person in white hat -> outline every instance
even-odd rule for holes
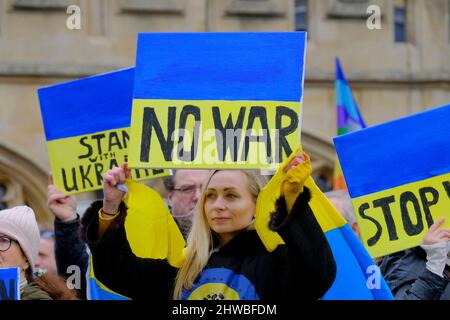
[[[67,287],[65,282],[62,278],[51,276],[47,274],[36,276],[35,271],[35,264],[39,250],[40,240],[40,232],[36,221],[35,214],[31,208],[26,206],[19,206],[0,211],[0,268],[19,267],[20,273],[20,288],[22,300],[33,300],[76,299],[76,295]]]

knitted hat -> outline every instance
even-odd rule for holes
[[[17,206],[12,208],[3,210],[0,211],[0,234],[3,234],[17,241],[25,255],[30,265],[32,271],[34,274],[35,269],[34,265],[39,252],[40,242],[40,234],[33,209],[26,206]]]

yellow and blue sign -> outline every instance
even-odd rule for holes
[[[139,33],[138,40],[130,140],[130,166],[149,168],[272,168],[278,166],[300,142],[300,123],[303,88],[306,33],[300,32],[274,33]]]
[[[13,268],[0,268],[0,301],[5,300],[20,300],[20,293],[19,289],[20,281],[20,272],[18,267]]]
[[[450,215],[450,137],[450,104],[356,132],[333,138],[360,228],[364,245],[373,257],[379,257],[418,245],[430,226],[441,216],[447,216],[446,226],[449,226]]]
[[[46,137],[51,169],[55,185],[68,194],[72,194],[101,189],[103,181],[102,176],[108,170],[128,160],[128,152],[130,136],[130,126],[132,99],[134,80],[134,67],[113,72],[50,86],[38,89],[42,118]],[[152,170],[144,169],[134,171],[133,176],[138,179],[147,179],[168,174],[163,170]]]

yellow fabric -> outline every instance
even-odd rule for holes
[[[108,217],[104,217],[102,214],[102,210],[101,208],[98,212],[99,220],[99,224],[98,239],[101,239],[103,236],[105,232],[109,227],[112,221],[118,216],[119,212],[117,212],[114,216]]]
[[[275,202],[281,195],[282,190],[286,192],[291,201],[297,198],[293,198],[296,193],[294,189],[289,189],[289,192],[283,190],[283,183],[287,181],[286,178],[287,174],[282,170],[292,161],[296,154],[302,151],[302,147],[299,147],[296,151],[291,154],[279,168],[276,173],[265,187],[260,193],[257,200],[255,216],[255,228],[261,240],[269,252],[273,251],[277,246],[284,243],[280,236],[275,232],[269,229],[270,214],[275,211]],[[307,175],[304,184],[311,192],[311,199],[309,204],[316,218],[324,232],[334,229],[338,227],[344,226],[346,222],[317,186],[311,176]],[[302,181],[305,177],[306,171],[302,170],[293,174],[294,180]],[[307,170],[307,166],[303,168]],[[298,189],[297,195],[300,193]]]
[[[290,169],[285,176],[283,180],[281,193],[284,195],[288,211],[290,213],[294,204],[296,199],[298,198],[299,194],[303,192],[303,187],[306,180],[311,174],[311,164],[310,157],[304,153],[305,158],[305,162]],[[285,167],[283,165],[282,171]],[[286,164],[289,165],[289,163]]]
[[[129,189],[124,201],[128,209],[125,221],[125,229],[130,246],[134,254],[139,257],[145,258],[162,259],[167,258],[169,264],[175,267],[181,267],[184,257],[184,253],[185,241],[178,227],[159,193],[141,183],[127,179],[126,184]]]

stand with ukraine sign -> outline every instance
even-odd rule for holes
[[[127,160],[128,156],[129,133],[134,74],[134,67],[113,72],[45,87],[38,90],[42,119],[46,137],[51,169],[55,185],[67,194],[73,194],[102,189],[103,174],[112,167],[118,166]],[[147,179],[167,175],[166,171],[157,169],[155,170],[136,170],[133,175],[137,179]]]

